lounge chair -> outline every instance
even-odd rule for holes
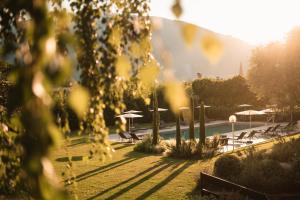
[[[267,135],[270,134],[268,133],[272,131],[271,130],[275,127],[272,126],[268,127],[268,128],[264,130],[260,130],[261,134],[263,135]]]
[[[124,134],[126,133],[120,133],[122,132],[118,133],[122,141],[123,139],[131,141],[133,138],[126,135]]]
[[[134,140],[142,140],[142,138],[138,137],[139,136],[134,133],[130,133],[131,138]]]
[[[272,136],[276,135],[278,131],[281,126],[281,124],[277,124],[274,128],[269,131],[272,133]]]
[[[224,138],[220,138],[219,141],[219,149],[222,149],[224,153],[224,148],[226,145],[227,151],[228,149],[228,144],[229,138],[225,137],[227,138],[223,137]]]
[[[297,123],[296,121],[292,121],[294,122],[290,122],[285,126],[281,128],[281,132],[287,132],[292,131]]]
[[[251,140],[254,138],[252,137],[257,137],[255,135],[260,132],[256,130],[252,130],[246,138],[249,138]]]
[[[234,140],[238,141],[242,139],[243,139],[247,132],[241,132],[239,136],[237,136]]]

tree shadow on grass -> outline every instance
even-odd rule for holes
[[[74,139],[69,142],[72,143],[67,146],[70,147],[76,146],[81,144],[85,144],[89,142],[89,139],[86,137],[79,137],[81,138]]]
[[[114,150],[119,150],[125,148],[131,147],[135,145],[133,144],[123,144],[123,146],[119,146],[114,148]]]
[[[72,178],[72,180],[76,180],[76,182],[78,182],[86,179],[96,175],[113,169],[129,163],[133,162],[146,156],[146,155],[133,152],[129,152],[131,153],[126,154],[124,159],[116,161],[117,162],[110,163],[106,165],[98,167],[98,168],[88,171],[78,175],[74,178]],[[69,180],[65,180],[66,183]]]
[[[168,159],[163,158],[162,160],[161,160],[156,164],[126,180],[123,181],[103,191],[87,199],[93,199],[100,196],[104,194],[133,180],[138,178],[146,173],[151,172],[151,173],[147,175],[126,187],[115,193],[106,199],[115,199],[117,198],[128,191],[139,185],[143,183],[164,170],[168,169],[166,168],[171,168],[171,170],[175,170],[177,168],[182,164],[185,163],[182,167],[175,171],[169,176],[157,185],[141,196],[140,200],[149,196],[154,192],[161,188],[162,187],[178,175],[185,169],[189,166],[195,162],[187,162],[186,164],[184,160]]]
[[[127,148],[133,146],[133,144],[122,144],[122,146],[115,147],[114,150],[119,150],[125,148]],[[69,161],[69,157],[61,157],[56,159],[55,160],[55,161],[60,162],[67,162]],[[71,161],[82,161],[83,156],[72,156],[71,159]],[[112,143],[111,145],[113,146],[121,143]],[[86,143],[86,141],[85,141],[81,143]]]
[[[68,162],[69,161],[69,157],[61,157],[59,158],[58,158],[54,161],[63,162]],[[73,161],[81,161],[83,156],[72,156],[70,160]]]
[[[154,193],[167,184],[172,180],[178,176],[180,174],[187,168],[195,162],[189,161],[187,161],[187,162],[173,172],[163,180],[159,183],[150,189],[140,196],[135,199],[145,199],[150,196],[150,195]]]
[[[101,192],[87,199],[93,199],[102,195],[110,191],[111,190],[112,190],[125,184],[135,179],[136,179],[141,176],[163,165],[166,165],[166,163],[162,163],[161,161],[158,161],[158,163],[154,165],[139,173],[119,183],[109,188],[108,188]],[[159,171],[161,170],[157,170],[155,172]]]

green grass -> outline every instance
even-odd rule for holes
[[[133,151],[133,145],[122,143],[113,143],[112,146],[115,150],[111,158],[103,162],[97,160],[83,161],[83,157],[87,156],[91,145],[86,143],[81,139],[84,142],[75,142],[66,149],[62,148],[55,151],[53,155],[54,165],[59,173],[66,171],[67,155],[69,155],[72,159],[73,168],[72,172],[77,176],[77,183],[72,185],[66,186],[67,190],[78,195],[78,199],[160,199],[187,199],[191,198],[191,194],[198,195],[194,192],[199,177],[200,171],[212,172],[214,162],[217,157],[203,161],[190,160],[190,161],[168,158],[161,156],[138,153]],[[255,146],[259,149],[270,148],[276,140]],[[80,138],[76,138],[74,140],[80,140]]]

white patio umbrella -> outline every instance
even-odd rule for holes
[[[254,115],[263,115],[267,113],[265,113],[260,111],[254,110],[247,110],[243,111],[234,113],[237,115],[242,115],[249,116],[250,126],[251,129],[251,116]]]
[[[274,125],[275,115],[274,115],[276,111],[274,108],[269,108],[267,109],[262,110],[259,112],[264,112],[266,114],[272,114],[272,121]]]
[[[212,106],[206,105],[204,105],[204,108],[210,108]],[[201,108],[201,106],[197,106],[196,108]]]
[[[163,112],[168,110],[169,109],[162,108],[158,108],[158,112]],[[155,110],[151,109],[150,112],[153,112]]]
[[[238,107],[249,107],[253,105],[248,104],[240,104],[242,105],[238,105]]]
[[[131,110],[123,112],[124,113],[139,113],[143,111],[134,110]]]
[[[131,114],[137,113],[141,113],[143,111],[135,110],[128,110],[130,111],[126,111],[122,113],[128,114],[132,113]],[[130,123],[130,117],[129,119],[129,125]],[[133,123],[133,119],[131,119],[132,121],[132,125]]]
[[[259,112],[263,112],[267,114],[271,113],[275,113],[275,110],[270,108],[262,110]]]
[[[120,115],[116,116],[118,117],[123,118],[128,118],[129,120],[129,133],[130,131],[130,127],[131,127],[130,123],[130,119],[132,119],[132,126],[133,124],[133,119],[136,118],[140,118],[144,116],[142,115],[140,115],[132,113],[128,113]]]

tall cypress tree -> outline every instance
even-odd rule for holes
[[[153,145],[157,145],[158,144],[159,128],[159,121],[158,104],[156,90],[157,89],[154,89],[153,96],[153,138],[152,143]]]
[[[176,148],[178,151],[181,145],[181,137],[180,122],[180,114],[179,112],[176,116]]]
[[[200,142],[201,144],[205,144],[205,135],[206,137],[205,130],[205,109],[203,101],[202,103],[201,101],[200,117]]]
[[[194,100],[193,96],[191,96],[190,101],[190,116],[189,131],[189,137],[190,141],[195,141],[195,136],[194,121]]]

